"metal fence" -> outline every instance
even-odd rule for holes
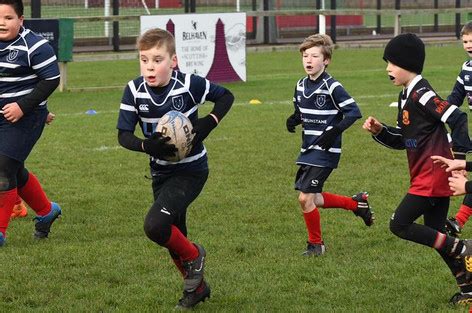
[[[454,35],[457,31],[458,26],[472,19],[472,0],[418,0],[412,1],[390,0],[295,0],[291,1],[287,0],[32,0],[25,2],[25,18],[74,18],[74,47],[88,47],[92,50],[99,46],[105,49],[121,50],[131,48],[139,31],[139,15],[158,15],[183,14],[187,12],[206,13],[247,12],[247,37],[249,43],[276,43],[297,42],[301,38],[320,30],[319,16],[324,10],[328,12],[326,19],[327,32],[338,41],[357,36],[364,39],[376,38],[381,35],[388,36],[393,35],[401,14],[401,29],[427,35]]]

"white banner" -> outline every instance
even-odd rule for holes
[[[241,80],[246,82],[246,13],[218,13],[216,14],[192,14],[141,16],[141,33],[151,28],[158,28],[165,29],[172,33],[176,40],[176,50],[179,70],[185,73],[194,73],[216,82],[225,82]]]

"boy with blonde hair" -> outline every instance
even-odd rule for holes
[[[212,83],[200,76],[183,73],[175,69],[177,64],[174,37],[168,31],[160,29],[150,29],[141,35],[137,41],[140,63],[141,75],[127,84],[121,102],[117,126],[119,144],[130,150],[148,154],[150,158],[150,162],[154,200],[144,220],[144,230],[149,239],[167,249],[173,261],[183,276],[184,282],[183,295],[176,308],[189,309],[210,297],[210,288],[204,277],[206,252],[202,245],[190,241],[187,237],[186,212],[189,206],[201,192],[208,177],[208,169],[207,154],[203,141],[220,122],[230,109],[234,100],[232,93],[224,87]],[[192,121],[194,133],[193,147],[187,156],[179,161],[170,161],[176,150],[175,146],[168,143],[169,137],[164,137],[162,133],[155,131],[160,118],[171,110],[180,111]],[[207,101],[215,102],[212,111],[204,117],[199,117],[198,106]],[[138,123],[145,138],[144,140],[133,134]]]
[[[362,117],[359,109],[356,103],[339,82],[325,71],[331,61],[333,48],[333,43],[329,35],[317,34],[305,39],[300,46],[299,50],[302,56],[302,62],[307,75],[298,81],[296,85],[293,99],[294,107],[294,113],[288,117],[286,123],[287,131],[294,133],[297,125],[302,124],[302,144],[299,156],[296,163],[300,166],[296,176],[295,189],[300,191],[298,199],[303,215],[308,233],[307,248],[303,256],[322,256],[325,252],[325,245],[321,235],[321,220],[318,208],[341,208],[352,212],[363,219],[365,225],[369,226],[373,225],[374,217],[368,202],[368,196],[367,192],[361,192],[351,197],[326,192],[322,192],[324,183],[334,169],[338,166],[341,152],[341,134],[357,120]]]

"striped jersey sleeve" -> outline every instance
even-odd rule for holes
[[[451,93],[447,98],[447,101],[457,106],[461,106],[465,98],[466,99],[470,110],[472,110],[472,65],[470,60],[463,63],[461,70],[457,77]]]

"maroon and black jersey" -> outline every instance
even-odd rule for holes
[[[448,158],[456,157],[464,158],[470,147],[467,125],[467,115],[455,106],[440,98],[427,81],[419,75],[410,83],[407,89],[402,91],[399,96],[398,105],[397,128],[384,125],[382,130],[374,139],[390,148],[399,149],[406,149],[410,174],[410,184],[409,193],[414,195],[439,197],[450,196],[451,192],[448,185],[448,179],[450,175],[430,158],[433,155],[439,155]],[[452,152],[445,123],[451,128],[452,144]]]

